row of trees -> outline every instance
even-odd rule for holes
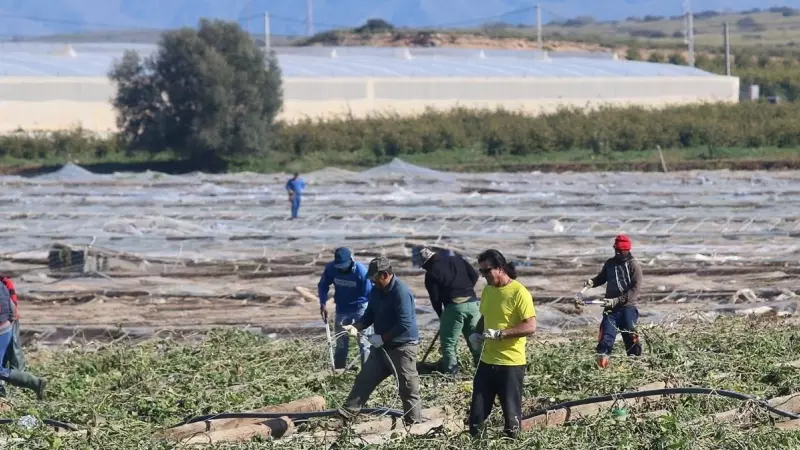
[[[377,157],[481,147],[491,155],[540,153],[587,149],[597,152],[639,150],[659,145],[665,148],[707,146],[800,146],[800,130],[797,119],[800,105],[716,105],[690,106],[657,111],[635,108],[594,111],[568,110],[533,118],[517,112],[456,110],[448,113],[430,111],[421,117],[376,116],[366,119],[347,119],[327,121],[307,121],[292,125],[275,123],[283,102],[281,75],[274,53],[265,54],[236,23],[202,20],[198,29],[183,29],[165,33],[155,54],[146,58],[129,51],[114,66],[108,76],[119,85],[113,104],[118,111],[119,134],[110,140],[86,140],[76,146],[107,153],[116,148],[157,153],[168,150],[186,159],[200,160],[207,169],[224,169],[230,161],[271,150],[298,156],[318,152],[370,152]],[[793,69],[764,71],[744,71],[743,82],[771,86],[792,100],[800,98],[800,72]],[[43,148],[25,141],[26,137],[16,136],[0,141],[0,151],[29,155],[40,154]],[[62,143],[82,142],[83,135],[61,135],[49,144],[59,149]],[[362,27],[363,34],[384,29],[391,25],[373,21]],[[669,62],[685,64],[680,54]],[[766,95],[776,94],[765,88]]]

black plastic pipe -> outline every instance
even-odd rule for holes
[[[791,419],[800,419],[800,415],[778,409],[772,406],[766,401],[757,399],[751,396],[733,391],[698,387],[683,387],[679,388],[670,388],[639,391],[625,392],[564,402],[545,408],[536,411],[523,417],[523,420],[533,418],[545,414],[550,411],[573,407],[616,400],[678,394],[688,394],[715,395],[745,401],[750,401],[772,413]]]
[[[46,425],[52,426],[54,427],[67,429],[71,431],[79,431],[76,427],[70,424],[50,419],[43,419],[41,422]],[[5,425],[17,423],[19,419],[0,418],[0,425]]]
[[[523,420],[529,419],[546,414],[547,412],[561,409],[616,400],[680,394],[715,395],[743,401],[751,401],[756,405],[774,414],[791,419],[800,419],[800,415],[773,407],[767,401],[734,391],[699,387],[682,387],[680,388],[671,388],[624,392],[569,401],[553,405],[523,416]],[[332,409],[323,411],[296,413],[225,413],[211,414],[192,418],[170,428],[208,420],[240,418],[269,419],[288,417],[294,422],[301,423],[313,418],[338,416],[338,410]],[[394,418],[400,418],[404,415],[403,411],[385,408],[366,408],[361,410],[362,414],[383,415]]]

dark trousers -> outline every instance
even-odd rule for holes
[[[22,371],[25,371],[25,360],[21,344],[19,329],[19,320],[12,321],[12,340],[5,353],[2,360],[2,367],[6,367]]]
[[[634,306],[628,306],[608,311],[604,311],[602,321],[600,327],[596,352],[599,354],[607,355],[611,355],[618,329],[622,334],[623,340],[626,349],[626,353],[630,356],[639,356],[642,352],[642,348],[639,340],[638,335],[635,331],[638,318],[638,309]]]
[[[473,385],[473,391],[469,417],[469,431],[472,436],[479,435],[479,428],[487,419],[493,408],[495,397],[499,397],[505,423],[504,432],[509,437],[516,437],[519,431],[522,414],[522,394],[525,366],[504,366],[487,364],[481,361],[478,366]]]
[[[418,344],[405,344],[392,348],[383,347],[372,350],[361,370],[356,377],[354,384],[343,406],[339,410],[339,414],[346,419],[354,418],[365,405],[369,397],[376,387],[385,379],[396,373],[399,386],[399,394],[402,402],[404,414],[404,423],[409,424],[418,423],[422,421],[420,390],[420,381],[417,369]]]

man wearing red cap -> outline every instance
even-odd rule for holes
[[[614,246],[615,256],[605,262],[601,271],[596,277],[585,281],[584,287],[597,287],[606,284],[603,318],[600,327],[597,350],[597,365],[603,368],[607,367],[617,333],[617,330],[621,331],[627,354],[631,356],[641,356],[642,348],[635,330],[638,319],[638,311],[636,303],[642,285],[642,273],[640,263],[630,254],[631,242],[627,235],[618,235],[615,240]]]

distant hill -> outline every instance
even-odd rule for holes
[[[281,35],[305,35],[306,2],[302,0],[13,0],[0,0],[0,34],[4,37],[140,28],[157,29],[171,28],[196,24],[200,17],[212,17],[232,20],[253,17],[241,22],[251,31],[261,31],[263,22],[257,15],[269,10],[272,18],[271,25],[273,33]],[[382,18],[396,25],[416,27],[430,26],[459,27],[477,26],[490,21],[500,21],[515,24],[534,24],[535,18],[531,0],[313,0],[315,31],[356,26],[371,18]],[[580,17],[592,17],[596,20],[623,20],[629,17],[669,17],[681,14],[681,1],[666,2],[629,0],[563,0],[542,2],[543,20],[564,22]],[[694,12],[709,10],[741,11],[769,7],[769,3],[753,0],[693,0]],[[800,0],[771,1],[776,6],[800,8]],[[519,12],[502,15],[515,10]]]

